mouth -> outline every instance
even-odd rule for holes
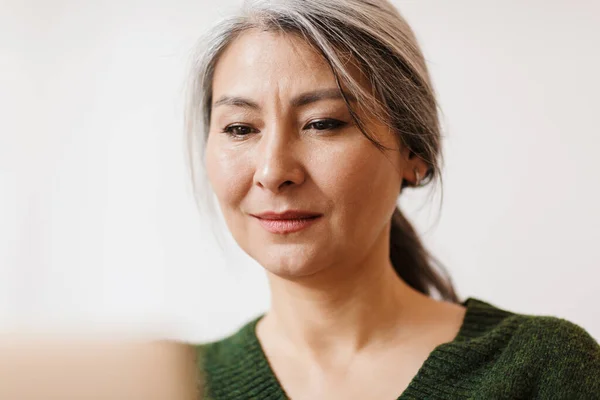
[[[252,215],[264,229],[271,233],[278,234],[287,234],[301,231],[309,227],[322,218],[322,216],[324,215],[310,212],[296,211],[290,211],[282,213],[277,213],[269,212],[256,215]]]

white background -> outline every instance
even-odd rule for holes
[[[268,290],[262,269],[229,241],[221,252],[207,221],[195,208],[185,162],[182,114],[184,74],[191,49],[201,32],[240,2],[176,0],[112,1],[0,1],[0,327],[80,327],[116,325],[145,330],[159,329],[172,337],[193,341],[211,340],[231,332],[269,306]],[[444,114],[445,160],[443,208],[438,212],[439,189],[432,202],[426,191],[407,193],[401,202],[422,233],[429,248],[445,263],[462,298],[474,296],[511,311],[564,317],[580,325],[600,340],[600,189],[600,135],[597,118],[600,108],[600,2],[589,0],[454,0],[399,0],[395,2],[416,31],[426,55]]]

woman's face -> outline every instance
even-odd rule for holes
[[[395,136],[382,124],[366,121],[366,128],[379,142],[396,150],[382,153],[356,127],[337,87],[333,73],[322,57],[297,36],[250,30],[237,38],[220,57],[214,74],[212,113],[206,152],[207,173],[231,233],[242,249],[270,272],[282,277],[295,278],[314,274],[328,268],[342,267],[364,261],[375,248],[387,248],[390,219],[399,194],[402,178],[409,166],[404,152],[399,152]],[[295,215],[277,215],[288,211],[300,211]],[[358,111],[363,120],[370,116]]]

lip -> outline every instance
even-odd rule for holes
[[[314,212],[302,210],[289,210],[279,213],[271,211],[258,214],[252,214],[253,216],[261,219],[272,220],[288,220],[292,219],[313,218],[321,215],[321,214]]]
[[[259,214],[252,214],[264,229],[271,233],[280,234],[285,234],[297,232],[307,228],[322,218],[322,214],[308,211],[296,210],[290,210],[281,213],[271,212],[267,212]]]

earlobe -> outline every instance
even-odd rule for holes
[[[420,168],[416,167],[414,168],[415,180],[414,186],[416,187],[420,186],[421,181],[421,177],[422,177],[419,171],[419,169]]]
[[[402,179],[401,188],[410,187],[418,187],[421,183],[423,176],[418,167],[414,167],[412,170],[412,173],[406,173],[405,176],[407,175],[409,176]]]
[[[403,186],[419,187],[423,181],[428,171],[428,167],[426,163],[412,152],[410,152],[408,163],[406,167],[403,182]]]

